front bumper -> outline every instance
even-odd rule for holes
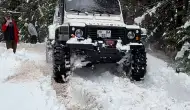
[[[100,48],[112,50],[115,49],[121,51],[130,51],[131,48],[137,48],[142,46],[144,45],[140,42],[136,43],[138,42],[131,43],[124,45],[123,45],[121,40],[112,40],[115,42],[114,46],[111,46],[104,43],[106,42],[101,40],[92,42],[92,40],[91,39],[79,40],[76,38],[71,38],[70,40],[66,42],[67,46],[71,49],[75,49],[88,50],[94,50],[96,48]]]
[[[109,63],[116,62],[120,61],[123,57],[124,56],[128,53],[130,53],[130,50],[133,49],[137,48],[142,46],[142,44],[138,43],[131,43],[126,45],[122,45],[121,42],[122,41],[117,41],[117,44],[113,47],[106,45],[105,44],[103,41],[98,41],[94,43],[90,42],[83,42],[85,41],[77,42],[70,42],[70,41],[66,43],[68,48],[73,51],[76,52],[76,50],[79,50],[79,52],[83,52],[87,56],[87,60],[91,61],[92,62],[104,62]]]

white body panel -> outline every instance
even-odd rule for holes
[[[71,13],[72,12],[66,12],[65,10],[64,15],[64,24],[66,24],[72,26],[78,26],[83,27],[87,25],[92,25],[109,26],[124,27],[132,29],[140,29],[140,27],[136,25],[127,25],[124,23],[122,11],[120,15],[116,15],[110,14],[110,16],[107,14],[102,14],[100,17],[100,14],[96,14],[94,15],[91,13],[86,14],[84,13],[79,13],[79,14],[75,12]],[[50,27],[49,31],[55,31],[56,27],[59,27],[60,25],[60,18],[58,12],[59,14],[59,7],[57,6],[55,10],[55,14],[54,16],[53,25],[51,26],[48,27]],[[55,36],[53,36],[54,32],[49,32],[52,34],[49,34],[49,39],[54,39]],[[120,8],[121,10],[121,6],[119,1]],[[52,28],[53,26],[54,28],[54,30],[52,30]]]

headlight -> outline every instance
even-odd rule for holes
[[[83,35],[83,31],[81,29],[77,29],[75,32],[75,35],[78,37],[82,37]]]
[[[131,31],[130,32],[129,31],[127,35],[129,39],[134,39],[135,37],[135,33]]]

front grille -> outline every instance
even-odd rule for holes
[[[88,26],[87,29],[87,37],[88,35],[91,39],[92,37],[92,40],[96,40],[101,39],[103,38],[98,38],[97,35],[97,30],[111,30],[111,38],[109,39],[119,39],[119,38],[123,39],[125,35],[125,28],[119,27],[92,27]]]

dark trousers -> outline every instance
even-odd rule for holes
[[[12,40],[10,41],[6,41],[6,45],[7,49],[8,49],[12,48],[14,53],[16,53],[17,45],[18,44],[14,41]]]
[[[31,37],[31,42],[32,44],[36,44],[37,42],[37,36],[33,35]]]

